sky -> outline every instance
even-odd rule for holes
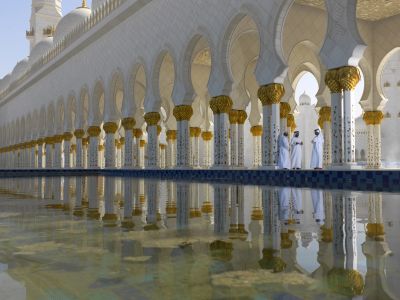
[[[15,0],[9,1],[1,0],[0,19],[0,78],[2,78],[13,70],[17,62],[28,56],[29,52],[29,43],[25,36],[25,32],[30,28],[29,23],[31,12],[31,0]],[[81,6],[83,0],[62,0],[63,12],[63,16],[75,8]],[[88,5],[91,5],[91,0],[87,0]]]

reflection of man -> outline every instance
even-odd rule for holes
[[[295,189],[292,189],[293,201],[294,217],[296,221],[297,224],[300,224],[301,215],[304,214],[303,208],[302,205],[302,190],[297,188],[293,188]]]
[[[291,140],[291,166],[292,168],[297,170],[301,169],[302,159],[302,147],[303,143],[299,137],[299,131],[295,131],[294,134],[293,138]]]
[[[290,215],[290,199],[291,189],[287,187],[285,187],[279,189],[279,200],[280,216],[280,220],[285,222],[284,223],[287,225]]]
[[[314,218],[318,225],[323,225],[324,223],[325,215],[324,210],[324,206],[323,191],[314,189],[312,190],[311,191],[311,196],[313,204],[314,211],[313,214]]]
[[[279,147],[279,154],[278,167],[281,169],[290,169],[290,162],[289,147],[288,134],[289,133],[285,132],[280,136],[278,145]]]
[[[315,132],[315,136],[312,141],[313,147],[311,159],[311,168],[317,170],[322,169],[323,161],[323,149],[324,139],[320,133],[320,129],[315,129],[314,134]]]

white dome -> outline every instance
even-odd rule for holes
[[[46,54],[46,52],[50,50],[52,48],[53,44],[53,38],[51,37],[47,37],[45,38],[37,44],[35,45],[30,54],[29,59],[29,64],[31,65],[35,63],[39,58]]]
[[[0,92],[4,91],[9,85],[11,80],[11,75],[9,74],[4,77],[4,78],[0,80]]]
[[[300,106],[307,105],[311,105],[311,99],[309,95],[308,96],[305,92],[300,96],[299,101]]]
[[[28,61],[28,59],[25,59],[21,61],[17,63],[17,64],[13,70],[11,74],[11,81],[14,81],[20,78],[27,70],[29,66]]]
[[[89,17],[92,11],[88,8],[80,7],[78,7],[62,18],[58,24],[55,31],[54,38],[54,42],[56,43],[60,41],[78,25],[82,23],[85,19]]]

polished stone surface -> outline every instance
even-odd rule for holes
[[[282,187],[253,186],[164,181],[139,178],[93,177],[56,177],[0,179],[0,298],[9,299],[343,299],[356,296],[368,299],[395,299],[400,297],[399,214],[400,209],[399,194],[392,193],[336,191]]]

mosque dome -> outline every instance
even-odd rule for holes
[[[299,100],[299,105],[302,106],[306,105],[310,106],[311,104],[311,97],[304,92],[300,97]]]
[[[90,16],[91,12],[90,8],[84,7],[78,7],[69,13],[61,19],[56,28],[54,36],[54,42],[56,43],[60,41],[78,25],[80,24]]]
[[[14,81],[19,79],[27,70],[29,66],[28,59],[25,58],[25,59],[17,63],[17,64],[14,68],[11,74],[11,81]]]
[[[11,75],[9,74],[4,77],[4,78],[0,80],[0,92],[4,91],[9,85],[11,80]]]
[[[50,50],[52,48],[53,44],[53,38],[51,37],[47,37],[45,38],[37,44],[35,45],[30,54],[29,61],[30,65],[34,64],[39,58],[46,54],[46,52]]]

